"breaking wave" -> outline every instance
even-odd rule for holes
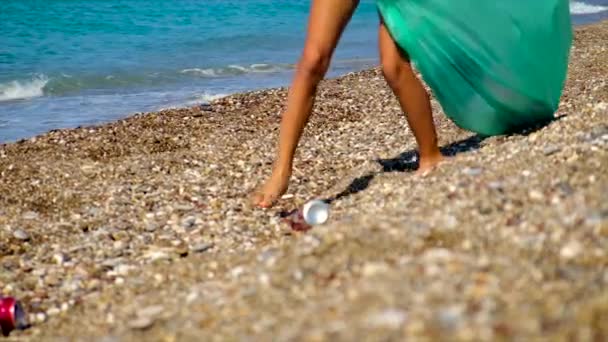
[[[179,73],[204,77],[217,77],[234,76],[252,73],[269,73],[285,71],[293,69],[293,65],[289,64],[269,64],[261,63],[259,64],[252,64],[247,66],[237,65],[229,65],[225,67],[213,68],[190,68],[181,70]]]
[[[608,7],[604,6],[594,5],[575,1],[570,3],[570,9],[571,13],[575,15],[592,14],[601,12],[606,11],[608,10]]]
[[[0,102],[24,99],[28,99],[43,96],[44,94],[44,88],[49,81],[48,77],[41,75],[25,81],[15,80],[5,83],[0,83]]]
[[[205,104],[217,99],[219,99],[223,97],[228,96],[227,94],[216,94],[202,93],[204,94],[199,94],[195,96],[189,101],[185,104],[188,105]]]
[[[22,99],[29,99],[46,95],[58,95],[73,94],[85,90],[128,89],[134,87],[157,87],[166,84],[177,84],[184,78],[207,78],[236,77],[248,74],[267,74],[290,70],[294,66],[287,64],[261,64],[231,65],[215,68],[191,68],[173,71],[145,72],[106,74],[58,74],[51,77],[44,75],[37,76],[27,80],[14,80],[4,83],[0,83],[0,102]]]

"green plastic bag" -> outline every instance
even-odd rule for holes
[[[572,30],[568,0],[377,0],[378,8],[388,30],[398,45],[406,51],[448,116],[460,127],[487,136],[509,133],[543,122],[552,120],[557,109],[565,81],[572,38]]]

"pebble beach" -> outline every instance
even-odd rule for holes
[[[456,127],[433,101],[440,144],[451,159],[425,177],[416,176],[415,142],[400,108],[377,67],[322,81],[313,115],[298,149],[289,193],[268,211],[250,207],[249,194],[270,174],[287,88],[275,88],[227,96],[204,105],[139,114],[109,124],[51,131],[32,138],[0,146],[0,294],[16,296],[26,308],[32,327],[11,333],[10,339],[22,341],[296,341],[506,340],[603,341],[608,337],[608,21],[576,28],[567,84],[554,122],[519,134],[483,138]],[[280,216],[314,198],[332,199],[329,222],[304,232],[293,232]]]

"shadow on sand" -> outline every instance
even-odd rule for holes
[[[401,153],[394,158],[384,159],[376,159],[376,162],[382,166],[381,172],[372,172],[360,177],[355,178],[346,189],[332,197],[323,200],[328,203],[360,192],[366,189],[376,175],[389,172],[415,172],[418,168],[418,155],[417,151],[412,149]],[[465,139],[452,143],[441,148],[441,152],[446,156],[454,156],[461,153],[464,153],[479,149],[482,142],[485,138],[478,135],[474,135]]]
[[[334,201],[360,192],[366,189],[376,175],[389,172],[415,172],[418,168],[418,155],[416,150],[408,150],[393,158],[387,159],[378,159],[375,161],[382,166],[382,171],[369,173],[363,176],[355,178],[346,189],[332,197],[324,199],[325,202],[330,203]],[[489,137],[479,135],[474,135],[465,139],[457,141],[441,147],[441,152],[446,156],[454,156],[463,153],[471,152],[480,148],[483,141]],[[535,126],[519,130],[504,136],[526,136],[539,130],[554,122],[566,117],[562,115],[550,121],[541,123]]]

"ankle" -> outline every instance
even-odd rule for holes
[[[423,150],[421,149],[419,152],[419,156],[420,160],[431,160],[438,159],[443,157],[443,155],[438,147],[435,147],[435,148]]]

